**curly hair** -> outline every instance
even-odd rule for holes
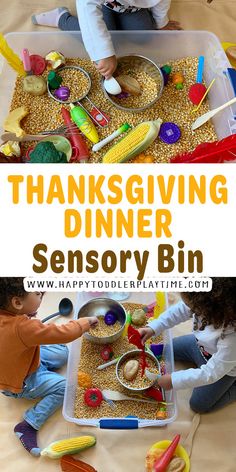
[[[236,330],[236,278],[224,277],[212,277],[212,290],[209,292],[184,292],[181,294],[184,302],[188,305],[191,310],[197,317],[201,318],[201,331],[208,325],[213,325],[215,329],[221,328],[225,329],[229,326],[233,326]]]
[[[24,289],[24,285],[23,283],[24,277],[4,277],[0,278],[0,308],[5,309],[6,309],[9,304],[14,296],[23,297],[27,295],[29,293]]]

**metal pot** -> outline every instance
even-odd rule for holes
[[[162,94],[164,83],[163,75],[160,69],[157,64],[148,58],[140,55],[133,54],[131,55],[127,55],[117,58],[118,64],[118,70],[119,68],[119,64],[122,68],[122,65],[126,65],[134,71],[138,69],[145,72],[157,82],[159,86],[157,95],[154,100],[144,106],[141,106],[137,108],[126,107],[119,104],[114,100],[113,101],[113,96],[108,94],[103,84],[104,79],[101,82],[104,94],[108,100],[112,103],[112,105],[121,110],[127,112],[141,112],[152,106],[159,99]]]
[[[100,345],[109,344],[115,342],[122,334],[125,326],[126,318],[126,314],[125,310],[122,305],[118,302],[114,300],[107,298],[96,298],[91,300],[85,304],[81,307],[78,313],[78,318],[97,316],[101,317],[102,316],[104,317],[108,311],[112,311],[116,314],[117,318],[121,325],[120,329],[115,334],[101,338],[92,335],[88,332],[84,334],[85,338],[92,342]]]
[[[116,375],[117,379],[121,385],[130,391],[136,392],[139,393],[147,390],[152,386],[155,384],[156,380],[154,380],[152,384],[149,383],[147,387],[139,388],[130,387],[125,383],[122,381],[119,375],[119,371],[123,363],[127,362],[127,361],[132,359],[136,359],[140,357],[141,350],[136,349],[136,350],[129,351],[122,355],[119,360],[116,366]],[[157,367],[159,372],[160,372],[160,366],[159,362],[154,355],[146,351],[145,353],[147,358],[151,359],[155,363]]]

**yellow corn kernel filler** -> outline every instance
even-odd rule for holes
[[[93,446],[96,444],[96,438],[93,436],[81,436],[79,437],[75,437],[67,439],[57,441],[52,443],[46,448],[41,451],[41,456],[47,456],[53,459],[57,459],[67,454],[74,454],[78,453],[83,450]]]
[[[158,136],[162,120],[158,119],[154,121],[147,121],[140,124],[133,129],[123,138],[110,148],[107,152],[103,157],[103,163],[117,163],[124,162],[128,160],[133,158],[148,148],[156,138]]]
[[[20,127],[20,121],[28,114],[28,110],[26,107],[22,106],[11,111],[8,115],[4,122],[3,126],[5,131],[9,131],[10,132],[15,133],[16,136],[19,137],[23,136],[25,134],[24,130]]]

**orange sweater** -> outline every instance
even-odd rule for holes
[[[40,345],[63,343],[68,343],[78,338],[89,328],[89,324],[87,320],[82,319],[78,321],[74,320],[62,325],[50,324],[43,324],[41,321],[34,318],[28,318],[27,315],[17,315],[0,309],[0,390],[8,390],[14,393],[18,393],[22,391],[24,379],[30,374],[37,370],[40,363]]]

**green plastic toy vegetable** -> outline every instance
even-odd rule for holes
[[[49,141],[44,141],[39,143],[38,143],[34,149],[30,154],[30,163],[68,163],[67,158],[65,153],[57,150],[53,143]]]

